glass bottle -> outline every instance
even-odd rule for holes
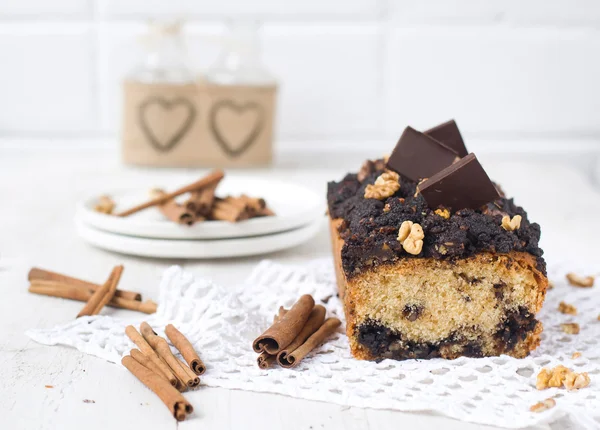
[[[187,56],[181,33],[181,22],[151,23],[147,34],[143,36],[145,51],[142,59],[127,76],[124,83],[122,141],[122,159],[129,164],[179,167],[199,165],[203,158],[197,143],[201,137],[199,106],[199,95],[196,75],[188,65]]]

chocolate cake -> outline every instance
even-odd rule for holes
[[[366,161],[358,173],[346,175],[341,181],[328,183],[328,203],[339,293],[344,300],[348,335],[352,352],[355,358],[373,360],[385,359],[480,357],[504,354],[522,358],[538,346],[542,327],[536,316],[543,303],[548,282],[542,250],[538,246],[541,226],[530,221],[525,211],[491,182],[473,154],[462,157],[458,154],[467,152],[449,145],[434,149],[434,154],[422,144],[411,147],[405,140],[432,138],[408,128],[388,160]],[[428,179],[419,175],[419,162],[427,172],[441,163],[451,163]],[[439,126],[450,125],[453,144],[457,144],[458,129],[453,121]],[[404,159],[406,152],[413,158],[409,164]],[[410,178],[401,171],[406,164]]]

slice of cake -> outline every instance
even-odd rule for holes
[[[366,161],[358,174],[349,174],[339,182],[328,184],[328,201],[339,294],[344,299],[348,335],[353,355],[361,359],[455,358],[461,356],[479,357],[505,354],[522,358],[538,346],[542,327],[536,316],[543,303],[548,282],[541,250],[538,245],[541,230],[538,224],[530,222],[525,211],[504,196],[490,180],[473,154],[459,157],[467,151],[455,147],[463,138],[457,139],[458,128],[454,122],[443,124],[451,130],[438,130],[438,136],[450,135],[453,146],[436,140],[424,133],[408,128],[388,160]]]

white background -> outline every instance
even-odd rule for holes
[[[455,117],[473,152],[536,152],[573,150],[595,156],[600,130],[600,2],[589,0],[396,0],[223,0],[217,1],[113,0],[1,0],[0,5],[0,137],[5,147],[49,146],[54,138],[66,145],[116,146],[118,142],[120,95],[119,82],[137,61],[138,38],[150,18],[181,17],[187,21],[186,38],[191,61],[199,71],[211,64],[220,49],[214,37],[223,33],[228,17],[256,17],[263,22],[262,39],[264,62],[281,83],[277,130],[279,152],[298,147],[315,150],[371,147],[388,152],[407,123],[421,129]]]

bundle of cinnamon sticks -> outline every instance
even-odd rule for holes
[[[223,170],[215,170],[199,180],[170,193],[160,189],[153,189],[150,193],[151,200],[119,213],[115,216],[125,217],[145,209],[156,206],[166,218],[179,224],[192,225],[197,222],[213,220],[219,220],[231,222],[237,222],[251,218],[275,215],[273,211],[267,207],[265,200],[261,198],[250,197],[244,194],[237,197],[230,196],[224,197],[216,197],[216,190],[224,175]],[[101,204],[101,200],[106,201],[107,196],[102,196],[95,209],[100,212],[111,213],[103,210],[106,205]],[[184,194],[188,194],[187,198],[182,204],[174,199]]]
[[[112,271],[107,281],[103,284],[97,284],[61,274],[33,267],[28,274],[29,286],[29,292],[37,294],[86,302],[86,304],[77,317],[85,315],[98,315],[105,305],[117,308],[126,309],[151,314],[156,312],[157,304],[151,300],[142,301],[142,295],[136,292],[117,289],[118,284],[123,270],[123,266],[115,266]]]
[[[199,376],[205,372],[206,367],[189,341],[180,331],[170,324],[166,326],[165,333],[171,342],[181,353],[185,361],[185,363],[174,356],[166,340],[158,335],[147,322],[143,322],[140,326],[140,331],[130,325],[126,327],[125,332],[130,339],[139,349],[134,348],[122,360],[122,364],[135,376],[159,397],[178,421],[184,420],[188,414],[193,413],[193,408],[180,392],[190,388],[197,388],[200,384]]]
[[[254,351],[260,354],[257,359],[257,363],[260,368],[265,369],[276,363],[285,368],[291,368],[297,366],[301,360],[317,347],[340,326],[341,322],[338,318],[325,318],[326,310],[322,305],[315,305],[313,297],[309,295],[303,295],[288,311],[281,306],[276,316],[275,314],[273,325],[252,342]]]

